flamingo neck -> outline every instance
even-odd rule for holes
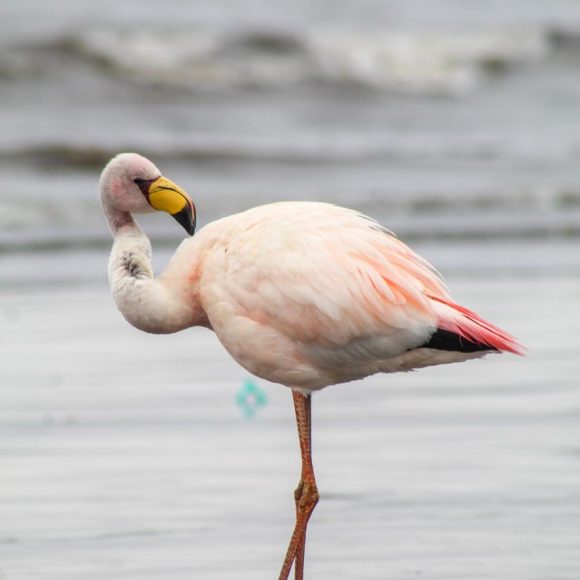
[[[125,212],[110,213],[109,224],[114,237],[114,242],[109,262],[109,281],[112,294],[118,308],[128,322],[137,328],[146,332],[160,334],[176,332],[194,324],[191,308],[177,291],[162,279],[155,278],[151,262],[152,251],[150,241],[135,222],[130,214]]]
[[[135,230],[140,230],[139,226],[138,226],[130,213],[125,211],[121,211],[110,207],[107,203],[104,203],[104,212],[108,222],[113,237],[116,238],[119,231],[125,228],[129,228]]]

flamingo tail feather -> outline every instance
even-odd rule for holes
[[[431,296],[431,299],[446,306],[446,315],[440,319],[437,331],[431,336],[429,341],[424,347],[463,352],[491,351],[508,352],[520,355],[524,355],[524,348],[515,338],[498,327],[488,322],[472,311],[451,301]]]

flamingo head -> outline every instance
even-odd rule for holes
[[[102,172],[99,185],[104,210],[110,209],[122,212],[137,213],[150,213],[157,210],[167,212],[182,225],[189,235],[194,235],[196,220],[196,212],[194,203],[184,190],[163,175],[153,163],[144,157],[135,153],[122,153],[111,159]]]

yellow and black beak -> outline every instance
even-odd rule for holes
[[[154,209],[167,212],[182,225],[189,235],[194,235],[196,224],[196,212],[194,203],[186,192],[170,180],[161,176],[153,181],[144,182],[139,184],[149,203]]]

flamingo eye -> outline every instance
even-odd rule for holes
[[[151,184],[158,180],[160,176],[152,179],[139,178],[139,177],[133,179],[133,183],[137,185],[143,194],[148,197]]]
[[[149,189],[154,180],[155,179],[134,178],[133,181],[139,188],[143,194],[147,197],[148,197],[149,193]]]

